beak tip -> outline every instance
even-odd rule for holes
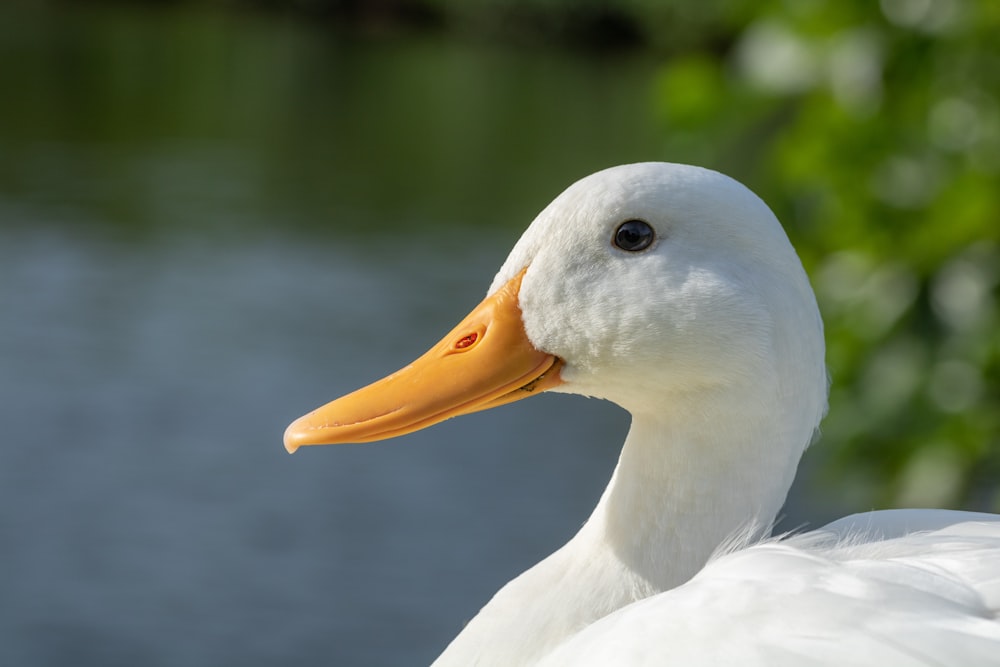
[[[303,430],[297,427],[298,422],[296,421],[289,425],[285,431],[283,437],[283,443],[285,448],[289,454],[294,454],[302,444],[303,436]]]

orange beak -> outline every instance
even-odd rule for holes
[[[518,295],[525,269],[481,303],[455,328],[426,353],[408,366],[385,378],[325,405],[294,421],[285,432],[284,445],[291,454],[304,445],[356,443],[386,439],[418,430],[455,416],[487,409],[522,399],[561,384],[559,373],[563,362],[553,355],[537,350],[528,339],[522,322]]]

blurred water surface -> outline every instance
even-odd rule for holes
[[[501,584],[563,543],[585,519],[611,473],[628,417],[608,403],[551,395],[458,420],[392,442],[285,453],[279,437],[291,418],[403,365],[435,341],[480,299],[507,250],[537,210],[572,180],[611,163],[658,158],[655,121],[640,122],[653,66],[636,55],[592,60],[395,34],[347,35],[267,17],[111,6],[95,9],[5,8],[0,37],[0,412],[5,444],[0,449],[0,663],[11,665],[428,664]]]
[[[284,659],[310,664],[408,664],[429,659],[496,585],[567,536],[584,516],[615,452],[572,447],[602,431],[612,443],[624,424],[620,415],[543,401],[513,417],[506,411],[462,421],[388,444],[284,454],[280,430],[298,413],[404,363],[435,339],[465,304],[473,304],[484,280],[465,282],[420,270],[424,260],[446,261],[460,273],[482,277],[485,259],[475,253],[438,254],[427,251],[400,258],[391,270],[332,245],[318,250],[272,238],[263,243],[136,248],[40,233],[4,234],[0,262],[5,447],[0,452],[4,544],[2,650],[5,664],[269,664]]]

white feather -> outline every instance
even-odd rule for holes
[[[1000,522],[960,523],[938,530],[871,542],[860,532],[844,540],[833,533],[823,532],[755,545],[715,559],[687,583],[614,612],[575,635],[539,663],[543,665],[741,665],[779,667],[786,665],[903,665],[971,667],[1000,664],[1000,580],[996,559],[1000,544]]]

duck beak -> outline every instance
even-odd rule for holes
[[[284,445],[291,454],[304,445],[356,443],[386,439],[419,430],[452,417],[487,409],[525,398],[561,384],[560,371],[563,363],[559,358],[536,349],[527,338],[521,317],[518,294],[526,268],[481,303],[456,327],[426,353],[408,366],[385,378],[329,403],[294,421],[284,433]]]

